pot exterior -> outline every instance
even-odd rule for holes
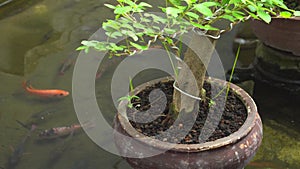
[[[290,52],[297,56],[300,56],[300,17],[295,17],[297,18],[291,18],[287,19],[283,18],[272,18],[271,24],[267,24],[261,21],[253,20],[251,24],[254,33],[258,38],[260,40],[267,45],[272,47],[278,49],[285,51]]]
[[[254,127],[248,135],[237,142],[230,145],[225,146],[215,149],[197,152],[177,152],[173,150],[169,150],[162,154],[151,157],[145,158],[125,158],[130,165],[135,169],[202,169],[241,169],[245,167],[250,161],[255,154],[262,141],[262,125],[261,120],[258,114],[257,114]],[[114,138],[119,151],[132,151],[132,153],[136,152],[135,148],[136,149],[149,149],[149,145],[145,145],[137,143],[128,148],[127,144],[122,139]],[[128,136],[129,136],[116,119],[114,128],[119,132]]]
[[[250,113],[253,118],[248,128],[249,132],[245,130],[246,134],[243,136],[235,138],[228,136],[228,140],[234,140],[227,144],[217,143],[221,146],[208,146],[209,148],[204,149],[190,148],[194,146],[180,144],[180,148],[175,147],[171,149],[167,149],[162,153],[154,156],[143,158],[131,158],[125,157],[128,163],[135,169],[212,169],[242,169],[247,165],[255,154],[262,141],[262,123],[257,111]],[[156,145],[149,142],[144,142],[134,139],[127,140],[126,137],[122,137],[118,134],[115,134],[115,143],[121,154],[140,154],[141,152],[152,151],[156,149],[162,150],[164,146]],[[126,136],[132,137],[131,132],[128,132],[128,126],[124,126],[124,120],[119,113],[114,120],[114,127],[116,131]],[[254,104],[252,99],[247,98],[243,99],[248,110],[257,110],[250,107],[249,104]],[[244,91],[238,87],[232,84],[239,92],[240,96],[244,96]],[[252,103],[247,103],[248,101]],[[249,118],[249,113],[247,119]],[[250,122],[246,120],[247,123]]]

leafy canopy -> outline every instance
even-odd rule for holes
[[[85,50],[87,53],[91,47],[99,51],[108,51],[110,56],[132,55],[137,52],[148,50],[154,42],[158,40],[165,46],[169,46],[174,49],[178,49],[172,39],[172,37],[179,36],[193,29],[198,29],[205,32],[208,31],[215,31],[220,34],[229,30],[221,30],[213,26],[214,23],[222,19],[227,20],[233,25],[251,18],[262,20],[267,23],[270,23],[272,17],[281,17],[288,18],[294,16],[300,16],[300,11],[296,11],[288,8],[283,2],[282,0],[205,0],[167,0],[165,7],[159,7],[164,14],[165,15],[160,15],[146,11],[147,8],[153,8],[150,4],[136,0],[117,0],[118,4],[117,5],[105,4],[105,6],[113,10],[116,19],[109,19],[101,25],[106,32],[107,40],[101,42],[94,40],[86,41],[82,41],[82,46],[78,47],[77,50]],[[120,44],[115,43],[110,41],[110,39],[117,39],[119,38],[125,38],[125,42]]]

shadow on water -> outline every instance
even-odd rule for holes
[[[71,137],[49,140],[42,142],[38,141],[38,132],[55,127],[68,126],[78,123],[71,96],[66,97],[59,100],[50,100],[28,95],[22,88],[22,80],[31,80],[33,86],[39,89],[55,88],[72,91],[72,81],[73,59],[76,60],[77,54],[74,50],[79,46],[81,40],[89,38],[98,28],[103,20],[113,17],[112,11],[103,6],[106,1],[92,0],[87,1],[75,0],[59,0],[25,1],[19,0],[0,6],[0,47],[1,51],[0,60],[0,79],[1,83],[0,98],[0,168],[6,168],[9,159],[13,154],[13,149],[17,149],[28,130],[15,122],[18,120],[26,125],[37,124],[37,128],[26,140],[22,146],[22,154],[17,164],[12,168],[21,169],[53,169],[92,169],[97,168],[114,169],[125,169],[130,168],[124,160],[101,149],[83,132],[76,133]],[[261,91],[257,90],[260,95],[255,96],[264,120],[265,135],[263,145],[255,159],[255,166],[250,166],[246,169],[257,168],[273,168],[268,163],[279,163],[279,166],[300,168],[299,141],[299,122],[296,117],[299,112],[299,104],[292,108],[289,101],[276,103],[281,109],[275,108],[273,97],[265,90]],[[113,72],[114,66],[110,66],[96,82],[96,93],[98,103],[112,105],[102,113],[111,125],[114,115],[113,106],[107,98],[111,98],[109,93],[110,89],[111,76]],[[224,60],[225,69],[229,69],[234,58],[231,46],[235,32],[233,31],[220,40],[218,47],[219,54]],[[150,77],[161,77],[161,72],[146,72],[138,75],[141,80],[134,79],[134,83],[139,83]],[[291,113],[290,107],[295,111]],[[281,112],[286,113],[283,117]],[[0,0],[0,4],[4,2]]]

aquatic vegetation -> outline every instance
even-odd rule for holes
[[[300,142],[298,139],[294,138],[296,136],[300,137],[298,133],[293,132],[295,136],[293,137],[286,133],[288,132],[286,131],[292,130],[279,124],[274,121],[266,121],[264,127],[264,134],[265,136],[262,142],[263,146],[259,150],[254,159],[254,161],[261,161],[259,160],[268,161],[275,161],[279,159],[279,160],[292,166],[295,166],[300,167]]]

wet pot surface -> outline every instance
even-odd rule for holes
[[[258,21],[254,20],[251,22],[254,34],[264,43],[274,48],[285,51],[290,52],[297,56],[300,56],[300,17],[295,17],[297,18],[284,19],[286,18],[273,18],[271,23],[267,24],[261,21]]]
[[[227,136],[215,140],[209,137],[208,141],[197,144],[193,142],[191,143],[185,142],[188,136],[184,137],[183,141],[179,142],[184,144],[169,143],[170,138],[162,138],[158,137],[154,140],[155,136],[146,137],[147,133],[141,133],[142,129],[137,127],[134,123],[128,121],[128,116],[124,116],[124,112],[120,112],[116,117],[114,126],[117,131],[124,135],[115,134],[115,142],[121,154],[126,158],[130,165],[134,168],[148,169],[153,168],[225,168],[244,168],[254,155],[261,143],[262,137],[262,124],[255,105],[252,99],[240,88],[234,85],[231,85],[231,89],[242,102],[246,110],[247,116],[245,121],[238,130],[233,132]],[[224,81],[209,78],[208,81],[212,84],[216,84],[220,86],[225,85]],[[149,86],[161,81],[168,81],[171,79],[166,78],[152,81],[147,84]],[[136,93],[138,93],[147,87],[142,85],[136,89]],[[209,117],[205,120],[209,122]],[[208,129],[204,125],[203,129]],[[178,125],[186,125],[184,123]],[[222,119],[219,124],[222,124]]]

